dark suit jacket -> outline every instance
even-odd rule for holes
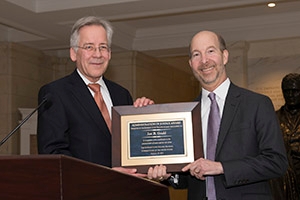
[[[278,122],[271,100],[267,97],[236,86],[231,83],[226,99],[222,116],[215,159],[223,164],[224,175],[215,176],[215,181],[216,191],[218,199],[235,200],[262,200],[271,199],[271,194],[268,182],[269,179],[283,175],[287,168],[287,162],[285,149],[282,136]],[[205,182],[193,177],[189,175],[181,175],[179,181],[179,188],[188,188],[188,195],[189,200],[197,200],[205,198]],[[197,100],[201,102],[201,93]]]
[[[41,102],[46,95],[48,102],[39,110],[38,117],[38,128],[37,132],[38,146],[38,150],[40,154],[63,154],[110,167],[111,165],[111,135],[107,126],[90,92],[76,70],[72,74],[42,87],[39,92],[39,102]],[[119,85],[104,78],[105,83],[108,88],[114,106],[125,105],[133,105],[131,94],[124,88]]]

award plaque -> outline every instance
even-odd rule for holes
[[[186,102],[182,103],[156,104],[137,108],[133,106],[114,106],[112,109],[112,167],[118,167],[137,168],[139,173],[147,173],[149,167],[161,164],[166,165],[168,172],[179,172],[186,165],[203,156],[202,138],[201,117],[200,106],[199,102]]]

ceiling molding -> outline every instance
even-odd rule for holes
[[[113,38],[113,51],[120,51],[129,50],[140,51],[153,56],[162,57],[177,56],[186,54],[186,49],[192,36],[197,32],[204,29],[212,30],[222,34],[227,42],[242,41],[252,41],[298,37],[300,32],[300,0],[276,0],[277,6],[271,9],[266,6],[268,0],[203,0],[193,1],[171,0],[153,0],[149,1],[135,0],[91,0],[87,1],[79,0],[5,0],[0,2],[0,41],[8,41],[15,42],[48,52],[56,52],[60,56],[62,51],[68,52],[69,46],[69,36],[72,25],[79,17],[96,14],[108,19],[112,22],[115,32]]]
[[[96,0],[90,0],[86,1],[82,0],[5,0],[7,1],[14,4],[24,8],[30,11],[37,13],[49,12],[56,11],[72,9],[79,8],[90,7],[99,6],[110,5],[120,3],[141,1],[139,0],[100,0],[102,1]]]

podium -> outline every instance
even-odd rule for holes
[[[104,200],[169,200],[169,194],[168,187],[156,182],[149,180],[145,178],[141,178],[115,171],[110,168],[88,162],[78,159],[63,155],[29,155],[27,156],[0,156],[0,199],[11,200],[9,199],[52,200],[87,200],[91,199]]]

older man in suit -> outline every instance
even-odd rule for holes
[[[285,172],[287,168],[287,161],[285,149],[282,136],[276,115],[271,100],[267,97],[236,86],[229,79],[226,74],[226,65],[228,61],[229,52],[226,48],[224,39],[219,35],[210,31],[201,31],[194,36],[190,45],[190,58],[189,62],[195,76],[201,84],[202,90],[197,99],[201,104],[202,134],[204,143],[203,146],[205,154],[205,158],[200,158],[186,166],[181,170],[184,172],[172,177],[167,171],[166,167],[161,165],[150,168],[147,175],[151,179],[168,179],[171,184],[176,188],[188,188],[188,200],[194,200],[206,199],[213,200],[219,199],[228,200],[239,200],[243,199],[256,200],[263,200],[272,199],[271,193],[268,180],[272,178],[282,176]],[[216,123],[216,130],[210,131],[209,115],[213,102],[209,97],[211,92],[215,97],[217,114],[221,120]],[[216,133],[215,146],[208,138]],[[217,121],[218,117],[214,117],[212,121]],[[213,157],[208,153],[213,150]]]
[[[70,56],[72,61],[76,62],[76,68],[73,73],[63,78],[47,84],[40,89],[39,96],[39,103],[47,96],[48,102],[39,110],[38,117],[38,130],[37,134],[38,142],[38,150],[40,154],[63,154],[106,166],[111,167],[111,135],[110,130],[111,106],[132,105],[133,101],[129,91],[114,82],[108,80],[103,76],[108,66],[111,56],[111,46],[113,30],[109,22],[101,18],[92,16],[79,19],[74,25],[72,29],[70,41]],[[100,89],[104,103],[102,108],[98,107],[94,98],[97,92],[89,84],[96,84]],[[138,107],[153,104],[152,100],[143,97],[136,100],[134,106]],[[117,170],[132,174],[136,173],[135,169],[114,168]]]

